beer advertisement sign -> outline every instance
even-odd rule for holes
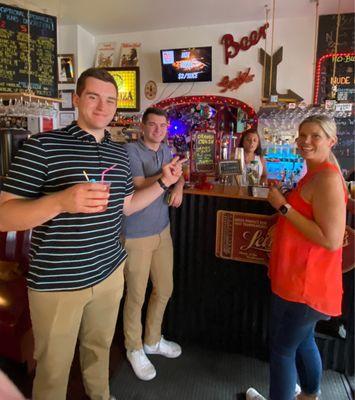
[[[221,210],[217,212],[216,252],[217,257],[254,263],[268,265],[270,252],[272,243],[272,236],[274,227],[277,220],[278,214],[270,216],[258,214],[225,211]]]
[[[246,213],[221,210],[217,212],[216,237],[216,244],[215,253],[216,257],[252,263],[261,264],[268,266],[272,244],[273,234],[279,214],[267,215]],[[342,265],[343,273],[353,269],[355,265],[354,256],[354,250],[355,232],[351,227],[346,226],[343,243]]]

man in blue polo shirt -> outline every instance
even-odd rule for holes
[[[165,187],[174,184],[181,175],[181,162],[175,159],[164,167],[161,181],[139,191],[134,191],[127,152],[122,146],[111,141],[109,132],[105,129],[114,116],[117,105],[117,86],[112,76],[104,69],[92,68],[83,72],[78,80],[74,103],[78,110],[78,121],[62,129],[32,136],[22,147],[11,166],[9,176],[5,178],[0,195],[0,231],[33,229],[31,244],[28,280],[30,310],[35,343],[36,373],[33,386],[33,400],[65,400],[70,369],[77,339],[80,341],[80,358],[85,390],[91,400],[109,400],[109,351],[115,329],[118,310],[123,290],[123,270],[126,254],[118,239],[121,231],[122,215],[129,215],[147,206],[162,195]],[[110,189],[100,183],[102,179],[111,184]],[[84,174],[97,182],[87,182]]]
[[[147,207],[126,219],[125,224],[125,245],[128,255],[127,263],[125,267],[125,277],[127,290],[124,308],[124,324],[125,346],[127,350],[127,356],[137,377],[143,380],[151,380],[156,376],[156,370],[145,354],[158,354],[171,358],[178,357],[181,353],[181,347],[176,343],[166,340],[161,334],[161,328],[164,312],[173,289],[173,250],[170,232],[169,213],[168,206],[179,207],[182,201],[184,181],[181,176],[171,192],[166,191]],[[143,115],[142,120],[143,137],[137,142],[126,145],[131,167],[134,187],[138,189],[148,187],[156,182],[161,184],[162,170],[172,159],[170,149],[163,141],[166,137],[168,124],[166,112],[158,108],[148,108]],[[149,276],[153,287],[148,306],[143,346],[142,337],[141,311],[144,301]]]

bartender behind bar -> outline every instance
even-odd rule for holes
[[[261,143],[259,135],[256,130],[251,129],[244,132],[239,143],[238,147],[243,148],[244,150],[244,167],[242,179],[242,184],[246,186],[249,185],[267,185],[267,171],[265,158],[262,156],[262,152]]]

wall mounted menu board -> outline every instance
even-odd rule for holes
[[[57,42],[56,21],[55,17],[18,8],[0,4],[0,92],[24,92],[28,87],[28,71],[31,70],[30,79],[32,89],[36,95],[51,97],[57,97]],[[28,46],[30,37],[30,66],[28,60]]]
[[[337,56],[334,56],[336,41],[337,22],[338,18],[337,14],[329,15],[324,15],[319,17],[319,23],[317,49],[317,64],[315,80],[315,84],[314,103],[319,104],[323,103],[325,99],[330,97],[333,84],[337,86],[337,101],[354,102],[354,65],[355,55],[353,46],[354,40],[354,13],[350,14],[341,14],[340,18],[338,39],[336,48]]]
[[[319,17],[317,52],[317,59],[326,54],[334,53],[335,49],[337,22],[337,14],[333,14],[329,15],[323,15]],[[354,35],[354,13],[350,13],[348,14],[340,14],[339,34],[337,48],[337,53],[353,51]]]
[[[355,155],[354,140],[354,123],[353,110],[350,116],[343,117],[339,117],[335,118],[337,129],[338,143],[334,146],[333,151],[336,156],[339,163],[341,167],[344,177],[347,177],[354,168],[354,159]],[[353,104],[348,104],[351,106]]]
[[[215,166],[214,158],[215,148],[215,134],[212,132],[207,132],[203,133],[196,133],[195,155],[196,171],[199,172],[214,172]]]
[[[333,85],[337,86],[336,95],[337,101],[354,102],[355,97],[354,82],[354,70],[355,52],[349,52],[347,53],[339,53],[335,56],[331,54],[322,57],[318,60],[317,67],[315,94],[315,103],[320,104],[324,102],[327,98],[329,99],[331,94]]]

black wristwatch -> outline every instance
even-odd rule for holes
[[[166,191],[170,188],[169,187],[165,185],[161,178],[160,177],[157,181],[157,182],[164,191]]]
[[[286,203],[286,204],[279,206],[281,207],[277,210],[283,215],[286,215],[288,212],[292,207],[290,204]]]

